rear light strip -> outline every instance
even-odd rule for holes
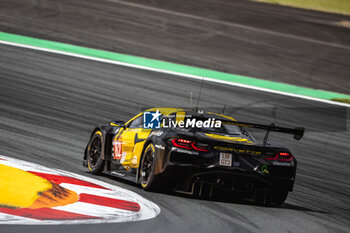
[[[189,149],[193,149],[191,148],[189,143],[186,143],[182,141],[178,141],[183,139],[176,139],[176,138],[172,140],[171,141],[173,145],[173,146],[181,148]],[[184,145],[180,144],[177,143],[184,143]]]
[[[203,148],[200,148],[195,145],[195,143],[194,141],[191,145],[193,149],[200,151],[203,151],[208,152],[208,150]]]
[[[193,150],[208,152],[208,150],[204,148],[200,148],[196,146],[196,142],[184,139],[179,139],[175,138],[171,140],[171,142],[173,145],[173,146],[186,149],[195,149]]]
[[[268,157],[263,159],[268,160],[286,161],[291,161],[293,159],[293,155],[291,153],[287,152],[277,152],[275,156],[276,157]]]

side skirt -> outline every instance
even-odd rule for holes
[[[136,183],[135,179],[135,175],[129,172],[124,171],[120,170],[115,170],[117,171],[105,171],[102,173],[115,177],[120,178],[124,180],[130,181],[134,183]]]

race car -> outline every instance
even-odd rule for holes
[[[215,192],[233,192],[250,196],[257,203],[269,205],[281,205],[288,196],[288,192],[293,190],[297,164],[296,159],[286,147],[268,142],[269,131],[292,134],[296,140],[301,140],[305,129],[300,127],[294,128],[277,127],[273,124],[266,125],[235,121],[232,117],[216,113],[200,111],[196,109],[164,108],[153,108],[140,113],[126,122],[122,121],[113,121],[96,127],[93,131],[84,153],[84,165],[94,174],[104,173],[134,182],[141,185],[143,189],[151,191],[172,190],[177,192],[209,197]],[[248,132],[247,128],[254,128],[266,130],[265,139],[260,143]]]

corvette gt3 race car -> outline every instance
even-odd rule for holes
[[[274,144],[267,141],[270,131],[293,134],[295,140],[301,140],[305,128],[290,128],[278,127],[273,124],[267,125],[239,122],[231,117],[219,114],[188,109],[168,108],[153,108],[140,113],[126,122],[120,121],[113,121],[95,128],[86,147],[84,155],[84,165],[94,174],[104,173],[141,184],[142,188],[154,191],[170,189],[177,192],[210,197],[214,192],[236,192],[252,197],[255,202],[268,205],[281,205],[288,196],[288,192],[293,190],[297,164],[296,159],[287,148],[279,144]],[[261,142],[257,142],[246,128],[254,128],[266,130],[265,139]]]

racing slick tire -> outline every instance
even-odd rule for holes
[[[142,157],[140,167],[140,183],[143,189],[149,191],[159,191],[161,185],[159,181],[159,178],[155,176],[155,167],[157,163],[157,157],[155,154],[155,149],[153,143],[151,143],[147,145],[147,146]]]
[[[283,204],[287,198],[288,196],[288,192],[290,192],[286,189],[272,189],[274,190],[265,191],[261,191],[256,193],[256,195],[255,202],[258,204],[268,206],[279,206]]]
[[[87,149],[87,160],[86,158],[88,168],[92,174],[99,174],[103,171],[104,161],[101,157],[101,151],[103,142],[102,135],[101,131],[97,130],[91,138]]]
[[[274,191],[273,189],[272,195],[271,202],[270,204],[274,206],[279,206],[283,204],[287,198],[288,196],[289,191],[285,189],[275,189]]]

